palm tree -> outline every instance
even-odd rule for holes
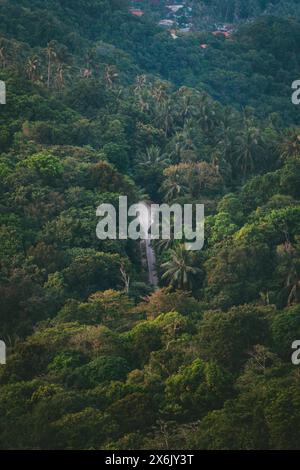
[[[288,298],[287,301],[288,306],[289,306],[293,304],[298,304],[300,301],[300,280],[299,275],[295,266],[294,265],[289,273],[289,275],[287,281]]]
[[[162,191],[165,195],[165,199],[168,203],[172,201],[179,196],[184,194],[188,192],[188,187],[183,184],[180,180],[181,180],[180,175],[176,174],[171,175],[173,176],[167,178],[163,183],[161,189]]]
[[[136,81],[133,90],[134,94],[137,98],[140,109],[142,112],[149,111],[150,107],[149,102],[150,90],[147,83],[147,76],[144,74],[136,77]]]
[[[216,122],[216,115],[215,106],[212,99],[207,95],[204,93],[199,96],[198,103],[198,117],[199,123],[204,132],[207,132],[211,130],[214,126]]]
[[[282,139],[278,146],[280,157],[284,160],[285,160],[289,158],[300,154],[300,129],[298,128],[292,128],[294,129],[289,129],[282,137]]]
[[[283,245],[278,248],[279,258],[281,261],[279,268],[283,275],[285,279],[284,286],[282,293],[286,302],[288,306],[299,303],[300,301],[300,242],[298,237],[296,237],[296,242],[294,245],[288,241]]]
[[[218,147],[218,152],[221,156],[221,158],[225,160],[229,163],[233,163],[231,158],[233,153],[234,135],[237,123],[237,117],[235,113],[229,108],[225,108],[224,113],[221,120],[219,125],[215,131],[217,147]]]
[[[57,55],[55,47],[56,45],[54,41],[50,41],[47,45],[46,51],[47,61],[48,62],[47,69],[47,88],[50,88],[51,79],[52,67],[52,61],[56,59]]]
[[[97,63],[97,57],[96,50],[97,49],[93,48],[86,53],[85,58],[85,68],[83,72],[84,79],[85,78],[90,78],[93,74],[94,69],[96,69],[98,64]]]
[[[153,117],[156,121],[158,126],[164,129],[166,137],[170,134],[174,126],[172,105],[168,95],[168,91],[166,83],[162,82],[159,82],[150,88],[149,92],[152,98],[153,105],[152,110]]]
[[[182,127],[186,120],[195,117],[197,114],[197,98],[200,96],[198,92],[187,87],[183,86],[177,91],[177,98],[175,106],[177,118]]]
[[[174,238],[172,238],[173,234],[171,232],[171,238],[169,239],[164,239],[162,238],[158,240],[154,240],[153,243],[155,250],[158,254],[162,254],[163,252],[168,250],[172,248],[175,242]],[[172,230],[173,227],[171,226],[171,230],[173,231],[175,230]]]
[[[37,73],[39,65],[39,61],[37,57],[31,57],[33,58],[29,58],[26,65],[26,72],[29,79],[31,81],[35,82],[38,78]]]
[[[170,260],[162,264],[162,267],[165,271],[161,279],[166,279],[174,288],[178,288],[184,290],[191,289],[193,277],[200,272],[200,269],[194,266],[194,261],[192,252],[186,250],[184,245],[180,244],[170,251],[171,256]]]
[[[156,97],[157,100],[154,107],[154,114],[153,118],[157,121],[157,126],[163,128],[166,138],[172,133],[174,125],[173,112],[172,106],[170,100],[166,100],[162,97],[163,98]]]
[[[135,95],[139,95],[145,87],[147,82],[147,76],[144,74],[143,74],[136,77],[136,81],[134,87],[134,93]]]
[[[191,119],[187,119],[183,128],[181,132],[180,133],[181,141],[183,145],[182,150],[187,150],[196,151],[196,147],[194,143],[195,126],[195,122]]]
[[[252,120],[245,118],[243,128],[238,135],[235,141],[235,145],[236,167],[237,171],[242,173],[244,178],[248,173],[252,173],[254,169],[255,163],[255,158],[257,154],[261,147],[262,140],[259,128],[255,126]]]
[[[169,100],[166,87],[167,86],[163,83],[160,82],[156,84],[155,85],[152,89],[151,93],[154,99],[159,105]]]
[[[2,43],[0,46],[0,56],[1,68],[5,68],[6,66],[7,61],[6,58],[6,50],[4,45]]]
[[[109,88],[112,88],[114,83],[118,77],[119,75],[116,70],[115,66],[107,65],[105,69],[104,79],[107,84]]]
[[[59,63],[57,66],[55,79],[57,86],[58,89],[60,89],[64,88],[66,76],[69,77],[68,72],[70,70],[70,66],[64,65],[66,64]]]
[[[287,305],[289,306],[293,304],[296,304],[300,302],[300,278],[299,273],[300,275],[299,269],[300,265],[299,260],[297,253],[299,256],[299,244],[297,249],[297,244],[295,249],[292,245],[287,252],[288,262],[288,267],[285,285],[285,290],[287,293]]]
[[[166,154],[162,154],[160,148],[154,145],[152,145],[146,149],[146,153],[143,156],[142,160],[139,164],[140,166],[149,167],[154,167],[162,165],[164,166],[169,164],[170,162]]]

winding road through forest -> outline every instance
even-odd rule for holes
[[[156,268],[156,259],[155,252],[151,244],[150,238],[143,240],[141,246],[145,248],[146,259],[148,270],[148,278],[150,284],[156,287],[158,286],[158,278]],[[151,215],[151,209],[150,204],[142,200],[139,204],[141,204],[145,208],[147,213],[143,211],[140,212],[139,219],[140,223],[143,228],[144,233],[148,233],[150,227]]]
[[[151,242],[148,238],[148,240],[145,240],[145,245],[147,261],[149,277],[149,283],[157,288],[158,284],[158,278],[156,270],[156,259],[154,250],[151,244]]]

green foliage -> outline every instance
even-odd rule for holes
[[[132,4],[126,0],[49,1],[9,0],[0,4],[0,79],[6,81],[7,105],[1,106],[0,127],[0,265],[1,337],[7,344],[7,365],[0,368],[0,449],[136,449],[298,449],[300,424],[299,372],[291,362],[292,344],[300,335],[300,204],[299,109],[290,103],[290,85],[298,75],[299,8],[293,0],[186,1],[192,8],[192,20],[196,30],[175,39],[155,24],[165,5],[144,5],[145,15],[139,19],[127,11]],[[146,199],[158,203],[205,204],[205,245],[200,253],[189,252],[175,239],[154,242],[159,282],[157,288],[150,286],[143,248],[135,241],[96,239],[96,208],[102,203],[118,204],[119,195],[127,195],[130,204]],[[229,39],[211,34],[218,23],[235,22]]]
[[[58,158],[51,155],[41,153],[41,154],[32,155],[21,162],[20,166],[24,167],[37,172],[37,174],[43,178],[54,178],[62,174],[63,170],[63,167]]]
[[[187,414],[195,420],[206,414],[211,409],[216,409],[220,407],[226,398],[229,396],[231,380],[230,375],[225,372],[216,364],[212,362],[206,363],[197,358],[191,365],[185,366],[179,369],[178,373],[171,376],[166,382],[166,389],[167,409],[172,410],[175,415],[183,415]]]
[[[102,356],[87,364],[76,369],[67,379],[67,383],[69,386],[76,387],[92,388],[100,384],[104,384],[113,380],[121,380],[125,378],[129,370],[126,359],[118,357]]]
[[[257,344],[264,344],[268,341],[269,331],[268,316],[272,313],[272,308],[268,307],[252,307],[249,305],[233,308],[227,312],[217,312],[219,311],[207,312],[204,316],[203,321],[200,325],[199,334],[200,349],[203,357],[207,360],[214,360],[221,364],[226,368],[235,370],[240,367],[244,362],[250,349]]]

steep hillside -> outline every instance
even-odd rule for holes
[[[279,8],[289,8],[290,2],[272,2],[274,15],[265,15],[268,2],[228,2],[226,13],[220,11],[220,21],[234,19],[238,7],[242,18],[251,17],[251,22],[238,21],[227,36],[211,28],[179,28],[173,31],[158,25],[164,5],[152,10],[146,5],[143,15],[132,13],[132,2],[99,0],[75,1],[0,1],[0,80],[6,81],[7,103],[0,106],[0,299],[0,338],[7,344],[7,364],[0,367],[0,449],[298,449],[300,440],[300,395],[298,362],[292,362],[292,343],[300,337],[300,150],[299,107],[291,103],[291,83],[299,77],[299,19],[279,16]],[[143,246],[132,240],[98,240],[96,208],[102,203],[118,204],[118,197],[127,194],[130,203],[146,200],[171,204],[205,203],[205,243],[203,251],[187,251],[181,239],[157,240],[153,245],[157,261],[158,287],[150,285]],[[219,2],[202,2],[209,10],[214,12]]]

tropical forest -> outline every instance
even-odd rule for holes
[[[0,340],[6,351],[0,367],[0,450],[151,450],[300,450],[300,3],[296,0],[47,0],[0,0]],[[185,241],[174,236],[149,242],[130,239],[98,239],[96,229],[99,219],[96,212],[101,203],[118,207],[121,196],[127,196],[129,206],[144,201],[161,205],[205,205],[204,242],[202,250],[188,250]]]

